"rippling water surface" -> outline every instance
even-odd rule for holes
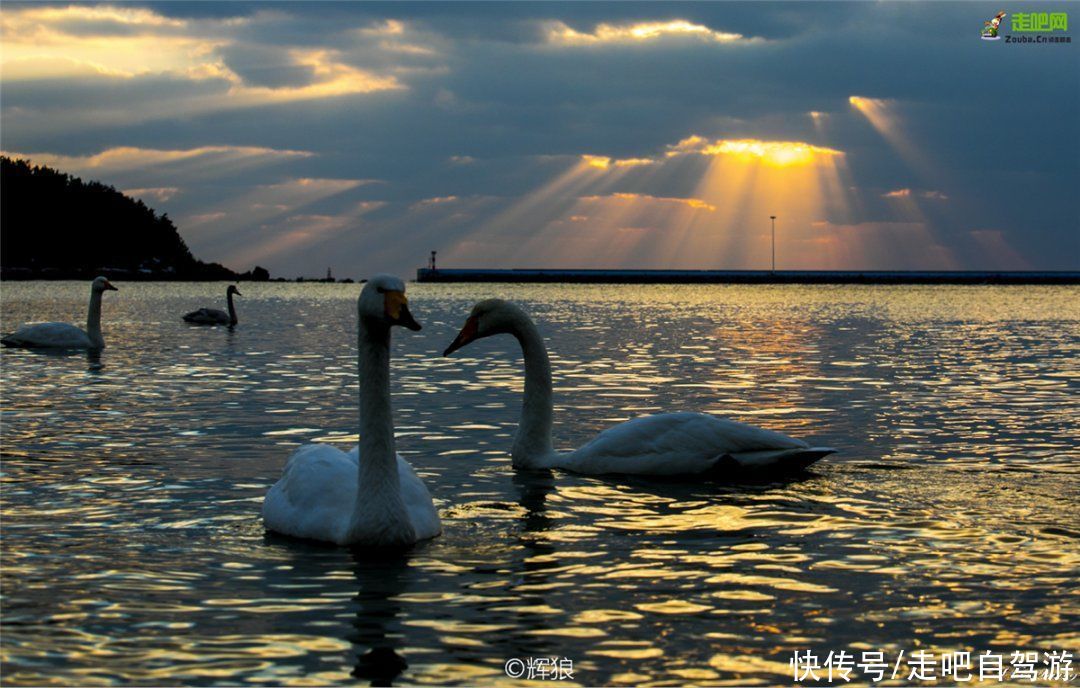
[[[10,684],[330,684],[363,681],[446,684],[507,681],[502,665],[512,657],[559,655],[573,659],[575,680],[584,684],[787,683],[792,650],[1078,649],[1080,558],[1077,391],[1080,380],[1080,290],[1068,287],[987,287],[410,285],[411,306],[424,331],[395,331],[393,374],[398,445],[428,484],[443,517],[444,535],[399,557],[383,558],[269,536],[261,528],[260,503],[293,448],[310,440],[350,446],[356,438],[355,300],[359,285],[243,284],[236,330],[185,326],[181,313],[223,301],[224,284],[124,284],[104,298],[106,349],[99,358],[6,350],[2,354],[3,680]],[[522,385],[520,357],[512,338],[493,338],[440,358],[474,301],[492,295],[518,300],[533,313],[550,343],[556,386],[556,445],[573,447],[612,423],[657,410],[697,409],[773,428],[841,449],[798,480],[746,486],[513,473],[508,456]],[[27,320],[83,321],[88,287],[81,283],[4,283],[3,329]]]

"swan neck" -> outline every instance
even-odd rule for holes
[[[523,314],[514,325],[513,333],[521,345],[525,369],[524,395],[520,421],[512,452],[513,465],[518,468],[537,468],[546,467],[546,462],[554,453],[552,446],[553,397],[550,360],[540,331],[528,317]]]
[[[227,292],[227,301],[228,313],[230,320],[230,324],[234,325],[238,322],[234,305],[233,296],[233,292]]]
[[[104,341],[101,330],[101,316],[102,292],[92,288],[89,302],[86,329],[87,335],[96,348],[104,348]]]
[[[361,474],[397,484],[396,455],[390,398],[389,359],[390,332],[388,327],[379,322],[368,326],[362,317],[358,340],[358,352],[360,433],[359,437]],[[360,489],[371,494],[375,486],[361,479]]]
[[[368,320],[361,315],[358,331],[359,418],[359,474],[357,500],[353,515],[354,541],[361,541],[371,544],[389,544],[411,539],[411,528],[401,495],[390,396],[390,329],[385,323]]]

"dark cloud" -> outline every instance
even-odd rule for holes
[[[209,223],[190,229],[196,250],[213,260],[243,239],[270,242],[307,221],[313,229],[306,245],[267,259],[274,271],[320,273],[330,256],[399,272],[419,262],[425,249],[466,242],[496,214],[550,183],[585,153],[619,158],[662,157],[666,147],[688,136],[804,141],[844,151],[852,202],[842,216],[820,218],[837,226],[906,221],[914,211],[964,267],[980,267],[970,234],[978,228],[982,242],[1010,245],[1035,268],[1077,268],[1080,117],[1077,45],[1019,46],[979,41],[985,7],[964,3],[195,3],[131,4],[180,23],[167,33],[208,38],[200,57],[184,69],[117,75],[85,68],[75,76],[3,80],[4,150],[86,156],[117,147],[178,150],[225,146],[311,152],[238,169],[207,185],[194,172],[167,166],[117,172],[107,181],[129,188],[180,187],[183,191],[158,204],[177,218],[205,215],[229,200],[296,179],[382,180],[319,197],[298,198],[285,209],[217,240]],[[599,26],[677,20],[746,38],[728,43],[677,34],[650,41],[555,46],[548,40],[554,26],[594,35]],[[688,198],[702,174],[702,162],[665,165],[665,176],[647,168],[624,175],[610,190]],[[887,100],[899,126],[897,139],[888,140],[848,103],[851,95]],[[72,36],[119,36],[150,30],[97,19],[68,20],[60,28]],[[572,196],[559,199],[530,223],[505,228],[510,245],[575,204]],[[890,204],[881,194],[900,188],[940,190],[948,201],[915,196],[916,209]],[[350,72],[396,82],[397,88],[349,93]],[[415,214],[418,200],[448,195],[475,201]],[[337,79],[343,93],[305,96],[296,91]],[[5,15],[40,5],[5,4]],[[808,111],[823,113],[816,126]]]
[[[241,44],[222,48],[218,51],[227,67],[241,78],[247,84],[272,88],[307,86],[315,82],[315,70],[313,66],[295,63],[288,53],[277,47],[262,45],[247,45]]]

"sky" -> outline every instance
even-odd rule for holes
[[[775,215],[777,269],[1080,270],[1080,43],[1024,44],[980,40],[980,29],[998,12],[1064,12],[1080,23],[1080,3],[735,3],[435,3],[277,2],[58,4],[4,2],[0,10],[0,150],[116,187],[169,215],[197,257],[241,270],[262,264],[275,276],[363,276],[381,271],[409,276],[437,249],[441,267],[768,269],[772,258],[770,216]]]

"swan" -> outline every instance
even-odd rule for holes
[[[568,452],[555,452],[552,443],[552,384],[550,363],[543,339],[536,325],[519,306],[500,299],[489,299],[476,304],[457,337],[444,352],[445,357],[476,339],[504,333],[513,335],[521,344],[525,368],[524,400],[519,425],[511,452],[513,466],[518,469],[561,469],[584,474],[630,474],[664,476],[735,472],[776,473],[802,469],[836,450],[825,447],[810,447],[806,442],[775,432],[701,413],[686,412],[668,413],[639,417],[607,429],[579,449]]]
[[[98,276],[92,283],[85,331],[68,323],[53,322],[23,325],[15,332],[0,339],[0,343],[8,347],[100,350],[106,346],[101,331],[101,307],[102,295],[105,291],[118,290],[104,276]]]
[[[185,314],[182,319],[187,323],[202,325],[224,325],[235,326],[238,322],[233,300],[233,295],[242,296],[237,287],[230,284],[226,292],[228,309],[227,313],[218,309],[204,308]]]
[[[358,301],[359,445],[347,453],[326,444],[312,444],[300,447],[289,458],[280,479],[268,490],[261,512],[268,530],[296,537],[331,542],[338,545],[405,546],[437,536],[441,531],[440,521],[427,488],[406,461],[396,453],[390,398],[390,329],[395,324],[415,331],[422,329],[408,310],[404,283],[396,277],[381,275],[370,280],[362,290]]]

